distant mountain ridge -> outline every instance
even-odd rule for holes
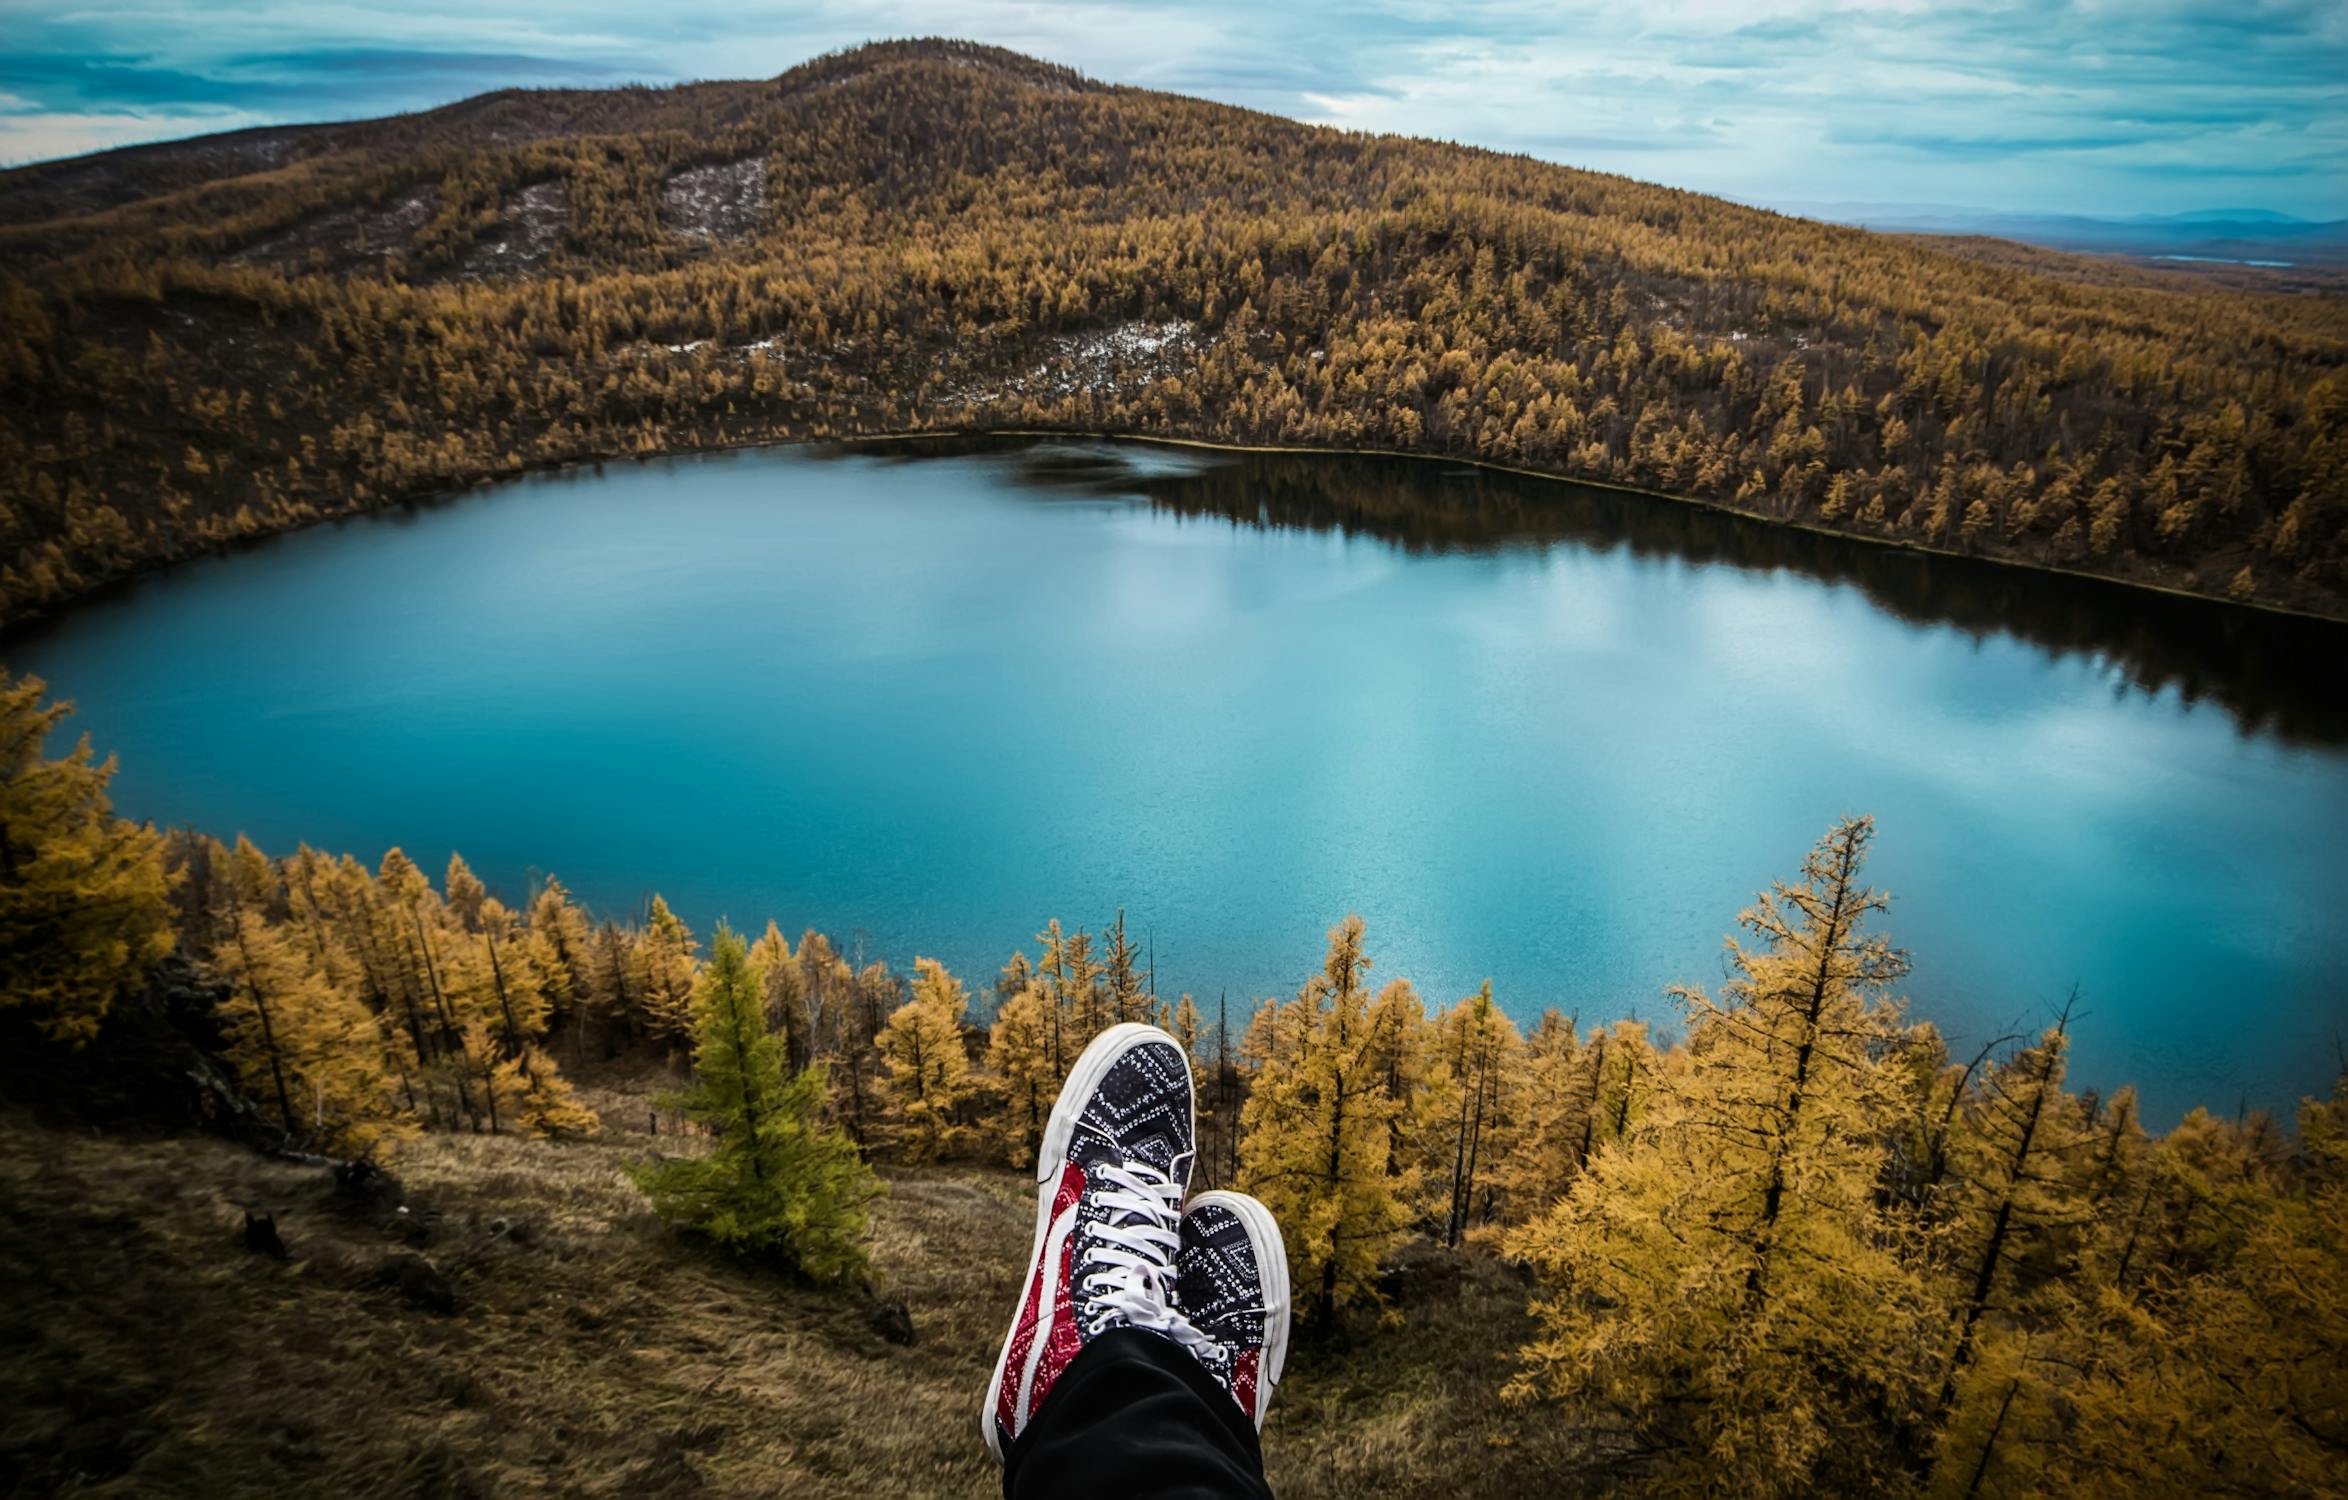
[[[1806,215],[1878,231],[1949,235],[1984,235],[2062,250],[2155,257],[2165,256],[2348,266],[2348,219],[2309,220],[2267,210],[2219,209],[2113,217],[1974,209],[1936,205],[1838,202],[1786,205]]]

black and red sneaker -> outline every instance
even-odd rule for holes
[[[1273,1215],[1259,1200],[1242,1194],[1216,1191],[1193,1198],[1182,1220],[1177,1263],[1176,1300],[1186,1318],[1207,1341],[1192,1350],[1259,1429],[1284,1366],[1290,1326],[1290,1294],[1284,1243]]]
[[[1100,1033],[1077,1060],[1050,1116],[1037,1166],[1038,1202],[1035,1238],[1014,1319],[988,1389],[981,1425],[989,1451],[1001,1462],[1071,1360],[1094,1338],[1116,1326],[1156,1330],[1198,1353],[1206,1341],[1175,1308],[1175,1258],[1195,1148],[1193,1083],[1189,1061],[1177,1040],[1155,1027],[1127,1022]]]

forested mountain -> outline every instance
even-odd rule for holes
[[[1999,261],[1467,147],[1333,131],[1185,98],[1115,87],[991,48],[927,41],[864,47],[764,81],[586,92],[501,92],[429,113],[348,125],[254,131],[17,169],[0,181],[0,618],[23,618],[127,571],[221,543],[545,464],[698,445],[908,429],[1080,427],[1269,444],[1382,447],[1458,455],[1699,498],[1778,520],[2341,614],[2348,606],[2348,312],[2340,298],[2251,294],[2041,253]]]

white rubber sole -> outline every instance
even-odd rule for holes
[[[1161,1029],[1141,1023],[1129,1022],[1112,1026],[1095,1036],[1074,1064],[1056,1100],[1046,1126],[1035,1169],[1037,1188],[1036,1224],[1008,1330],[986,1392],[981,1415],[982,1435],[989,1453],[1000,1463],[1006,1458],[999,1444],[995,1414],[1030,1282],[1034,1276],[1053,1217],[1053,1204],[1072,1135],[1085,1103],[1110,1067],[1135,1045],[1158,1039],[1178,1048],[1180,1043]]]
[[[1265,1342],[1258,1373],[1260,1391],[1256,1421],[1260,1431],[1272,1392],[1283,1374],[1288,1347],[1292,1308],[1284,1241],[1275,1219],[1263,1204],[1248,1195],[1218,1190],[1199,1194],[1189,1200],[1189,1208],[1218,1204],[1236,1215],[1248,1229],[1264,1290]]]

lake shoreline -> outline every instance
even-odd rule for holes
[[[1311,964],[1307,935],[1359,910],[1384,968],[1448,996],[1490,977],[1510,1008],[1607,1014],[1673,980],[1706,980],[1733,914],[1831,817],[1862,810],[1883,818],[1897,934],[1929,976],[1914,995],[1950,1034],[1987,1035],[2073,979],[2126,1014],[2081,1045],[2081,1078],[2137,1081],[2157,1109],[2203,1102],[2234,1077],[2294,1098],[2311,1028],[2297,1021],[2332,958],[2287,940],[2348,874],[2319,836],[2348,806],[2348,713],[2332,709],[2332,633],[1872,548],[1628,494],[1417,459],[925,433],[884,442],[754,444],[703,458],[582,468],[328,528],[159,579],[60,620],[9,663],[52,682],[122,765],[124,815],[373,856],[398,846],[432,867],[456,849],[494,889],[520,891],[552,869],[591,911],[632,912],[655,890],[698,932],[729,912],[863,936],[870,952],[982,976],[1049,917],[1093,923],[1126,906],[1168,992],[1288,994]],[[2238,1037],[2242,1066],[2168,1041],[2194,993],[2271,994],[2273,1026]]]
[[[201,558],[231,555],[245,548],[328,524],[454,500],[482,489],[537,476],[622,463],[778,448],[982,440],[1076,440],[1142,444],[1214,452],[1288,457],[1371,458],[1466,466],[1485,472],[1663,501],[1771,527],[1923,557],[1936,557],[2130,589],[2225,609],[2348,629],[2348,617],[2255,599],[2237,599],[2160,582],[1851,531],[1745,510],[1705,498],[1455,454],[1435,454],[1388,448],[1255,444],[1213,438],[1085,427],[969,426],[804,435],[765,435],[668,445],[651,450],[535,461],[487,472],[459,484],[386,497],[373,504],[316,515],[299,524],[225,539],[178,555],[136,565],[70,597],[0,622],[0,649],[36,635],[61,616],[149,576]]]
[[[2240,600],[2151,581],[1870,535],[1744,510],[1704,498],[1457,455],[1438,455],[1383,448],[1262,445],[1124,431],[1032,428],[991,428],[945,432],[917,431],[825,440],[843,444],[899,442],[961,437],[1047,439],[1062,438],[1139,443],[1213,451],[1281,456],[1383,458],[1425,463],[1453,463],[1488,472],[1666,501],[1773,527],[1924,556],[1940,557],[2108,584],[2223,607],[2348,627],[2348,618],[2257,600]]]

